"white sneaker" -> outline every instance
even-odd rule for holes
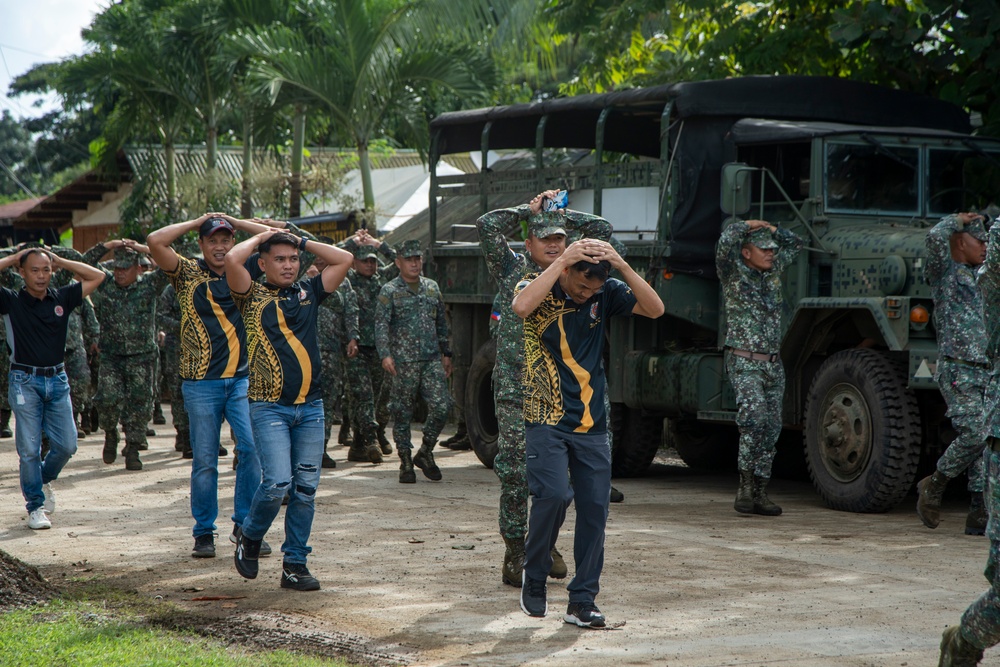
[[[51,528],[51,523],[42,507],[35,510],[30,512],[29,511],[27,526],[33,530],[41,530]]]
[[[51,483],[47,483],[42,485],[43,495],[44,493],[43,509],[50,514],[54,513],[56,508],[56,501],[54,491],[51,487]]]

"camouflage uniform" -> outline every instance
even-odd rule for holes
[[[98,342],[100,329],[90,297],[84,297],[80,308],[74,310],[69,314],[65,354],[65,369],[70,385],[71,400],[74,411],[74,418],[90,409],[92,391],[91,372],[88,362],[88,351],[91,345]]]
[[[159,270],[140,275],[134,283],[124,288],[118,286],[112,273],[100,266],[97,260],[107,251],[103,244],[99,244],[85,254],[85,261],[104,270],[107,276],[93,296],[95,311],[101,325],[100,366],[98,385],[98,405],[101,427],[109,434],[116,432],[119,419],[124,427],[126,443],[126,464],[132,469],[141,469],[136,451],[146,446],[146,427],[152,415],[154,365],[158,350],[156,343],[156,310],[159,297],[168,282],[167,276]],[[137,253],[120,248],[116,253],[115,266],[137,261]]]
[[[349,280],[345,279],[334,293],[323,301],[318,312],[317,333],[322,363],[325,427],[324,442],[329,441],[336,403],[342,394],[346,354],[345,347],[351,340],[358,340],[358,312],[357,299]]]
[[[163,375],[171,397],[171,410],[172,424],[177,434],[178,451],[190,451],[188,415],[184,407],[181,376],[179,372],[180,356],[180,323],[181,315],[180,308],[173,285],[168,284],[160,294],[157,310],[157,328],[165,334],[163,346]]]
[[[421,452],[431,452],[446,421],[451,400],[441,356],[450,357],[449,334],[442,294],[436,281],[421,276],[413,288],[400,276],[387,283],[379,292],[375,323],[376,346],[379,359],[392,358],[395,364],[396,374],[391,380],[389,409],[393,422],[393,436],[398,450],[408,456],[412,448],[410,427],[414,405],[419,392],[427,404],[428,415],[424,425]],[[416,242],[405,242],[397,251],[398,255],[405,258],[421,252]],[[414,464],[422,467],[415,458]]]
[[[384,285],[398,274],[398,268],[392,263],[396,253],[383,242],[377,251],[390,262],[387,266],[379,268],[372,277],[365,277],[350,268],[347,277],[356,296],[358,311],[358,355],[346,361],[346,370],[350,417],[356,437],[354,447],[362,453],[371,444],[376,442],[388,423],[389,415],[387,404],[388,392],[386,388],[385,376],[376,347],[375,316],[379,293]],[[358,258],[369,257],[374,249],[369,246],[359,247],[351,237],[342,246]]]
[[[982,461],[986,438],[983,427],[985,420],[984,395],[991,376],[991,365],[986,349],[987,338],[983,315],[983,300],[976,278],[976,267],[958,263],[952,260],[949,241],[954,232],[968,231],[985,239],[985,229],[963,229],[961,220],[955,214],[944,218],[928,232],[926,240],[928,255],[925,273],[934,297],[934,322],[937,333],[939,355],[935,378],[948,406],[947,415],[958,435],[937,461],[936,470],[949,478],[955,478],[968,468],[968,490],[977,493],[983,492]]]
[[[737,424],[740,433],[738,467],[741,472],[741,492],[750,490],[750,483],[755,484],[753,494],[756,500],[758,485],[762,499],[766,482],[770,478],[776,443],[782,428],[782,408],[785,377],[780,355],[782,307],[781,272],[795,259],[803,244],[799,236],[781,227],[772,235],[768,229],[758,229],[751,234],[747,223],[735,220],[722,232],[716,251],[716,264],[725,299],[727,333],[725,341],[727,371],[738,405]],[[741,249],[748,242],[762,249],[775,248],[773,267],[763,272],[750,267],[743,260]],[[770,360],[747,359],[737,355],[744,352],[772,355]]]
[[[985,499],[989,517],[986,534],[990,540],[988,559],[984,574],[991,586],[962,614],[960,630],[961,640],[975,648],[981,658],[981,650],[1000,644],[1000,415],[998,395],[1000,386],[1000,307],[1000,224],[994,223],[990,230],[986,261],[977,279],[984,306],[983,310],[985,330],[988,334],[986,352],[993,362],[994,371],[987,394],[986,419],[988,445],[985,449]]]
[[[498,449],[493,468],[500,481],[499,526],[502,537],[523,540],[526,531],[528,492],[525,459],[523,402],[523,384],[524,346],[523,321],[513,313],[514,287],[527,275],[542,271],[527,254],[516,253],[511,249],[506,236],[507,231],[530,219],[529,227],[535,236],[543,238],[558,229],[568,232],[567,243],[584,237],[605,240],[610,238],[612,229],[610,223],[600,217],[569,210],[532,216],[529,204],[513,208],[496,210],[481,216],[477,222],[481,247],[491,276],[500,290],[494,302],[491,330],[496,325],[497,355],[493,373],[493,389],[499,430]]]

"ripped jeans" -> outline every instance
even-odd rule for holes
[[[263,539],[280,510],[284,494],[288,492],[289,500],[285,513],[285,540],[281,548],[285,562],[305,564],[311,549],[307,544],[311,532],[324,443],[324,415],[322,398],[308,403],[290,406],[266,402],[251,402],[249,408],[252,430],[262,469],[262,480],[253,498],[250,511],[242,525],[243,534],[250,539]]]

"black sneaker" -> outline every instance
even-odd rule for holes
[[[305,564],[292,563],[284,562],[282,575],[280,585],[281,588],[291,589],[301,591],[314,591],[320,589],[320,582],[310,574]]]
[[[242,577],[249,579],[256,579],[258,572],[258,559],[261,546],[262,540],[252,540],[243,536],[240,531],[234,556],[234,563],[237,570]]]
[[[526,570],[522,570],[522,584],[520,600],[520,604],[522,611],[528,615],[534,617],[543,617],[547,616],[546,584],[545,580],[538,581],[528,577]]]
[[[214,535],[212,533],[201,535],[195,537],[195,543],[191,555],[195,558],[214,558],[216,554],[214,539]]]
[[[239,545],[239,536],[242,535],[240,525],[234,524],[234,528],[229,537],[229,541],[235,545]],[[259,553],[259,557],[268,557],[272,555],[272,548],[265,540],[261,540],[261,544]]]
[[[624,495],[621,491],[616,488],[612,486],[610,494],[610,503],[620,503],[624,502]]]
[[[592,602],[582,602],[576,603],[570,602],[563,620],[567,623],[574,624],[581,627],[598,628],[603,628],[606,624],[605,618],[596,605]]]

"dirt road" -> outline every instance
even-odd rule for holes
[[[909,502],[889,515],[848,515],[823,508],[807,483],[776,483],[773,497],[786,511],[777,519],[739,516],[731,509],[736,477],[698,474],[679,466],[657,464],[647,478],[615,482],[626,493],[626,503],[612,506],[600,605],[611,622],[626,622],[619,630],[583,631],[560,622],[566,601],[565,582],[549,582],[550,616],[531,620],[518,609],[517,591],[500,583],[502,544],[496,533],[497,479],[468,452],[439,454],[445,481],[398,485],[396,465],[346,464],[344,448],[335,449],[340,468],[325,472],[318,496],[310,566],[324,586],[321,592],[303,594],[279,590],[280,555],[261,561],[261,576],[252,582],[241,579],[233,569],[228,541],[233,477],[230,456],[222,461],[219,558],[192,560],[188,492],[189,465],[172,450],[172,437],[152,437],[143,472],[128,472],[100,461],[103,438],[88,436],[56,485],[57,502],[52,531],[27,530],[12,439],[0,442],[0,548],[40,568],[50,580],[100,576],[219,620],[211,629],[218,635],[347,652],[356,659],[422,665],[671,665],[915,666],[936,664],[939,635],[987,585],[981,574],[988,549],[987,539],[963,536],[964,509],[958,501],[948,504],[939,530],[923,529]],[[571,554],[572,512],[560,542],[564,554]],[[283,538],[278,524],[267,539],[277,547]],[[232,600],[190,601],[203,596],[233,596]],[[1000,664],[1000,651],[988,653],[986,664]]]

